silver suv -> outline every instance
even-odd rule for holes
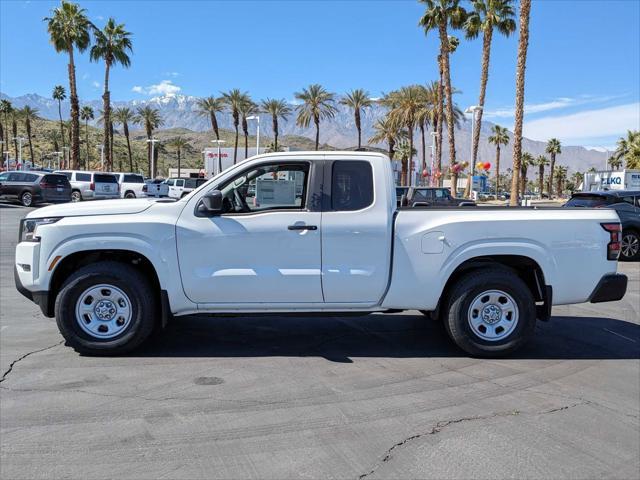
[[[117,177],[110,173],[96,172],[73,170],[61,170],[53,173],[60,173],[66,175],[71,185],[72,189],[71,201],[76,202],[84,200],[99,200],[120,198],[120,187]]]

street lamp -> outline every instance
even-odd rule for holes
[[[482,111],[483,107],[474,105],[467,108],[464,113],[472,115],[472,120],[471,139],[470,149],[471,179],[471,186],[473,183],[473,178],[475,175],[474,144],[475,132],[476,112]],[[471,192],[471,187],[469,187],[469,192]]]
[[[257,127],[256,146],[256,155],[260,154],[259,153],[260,135],[260,119],[259,115],[252,115],[247,117],[246,116],[246,120],[256,120],[257,122]]]
[[[19,164],[22,165],[22,153],[21,155],[22,148],[22,144],[24,140],[27,140],[23,137],[19,136],[20,137],[13,137],[12,140],[17,141],[18,141],[19,147],[18,160],[18,164],[17,163],[16,165],[16,169],[17,171],[17,166]]]
[[[151,139],[147,139],[146,142],[151,144],[151,150],[150,169],[152,178],[155,178],[154,173],[155,175],[155,143],[159,141],[155,138],[152,137]]]
[[[211,140],[211,143],[215,143],[217,144],[218,164],[218,172],[215,174],[218,174],[222,172],[221,151],[221,144],[226,142],[223,140],[218,139],[214,140]]]
[[[608,149],[605,149],[605,155],[606,153],[605,162],[605,171],[608,171],[609,169],[609,153],[610,153]]]
[[[101,153],[101,171],[104,171],[104,145],[98,145],[94,148],[99,149],[100,149]]]
[[[438,133],[435,131],[431,131],[430,134],[432,138],[431,151],[431,163],[430,168],[431,174],[431,178],[430,180],[431,186],[436,186],[434,183],[435,158],[435,154],[436,138],[438,137]]]

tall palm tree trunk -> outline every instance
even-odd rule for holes
[[[134,170],[132,154],[130,141],[128,125],[125,121],[123,124],[123,130],[125,135],[127,146],[128,156],[130,171],[133,172]]]
[[[276,153],[278,150],[278,120],[277,115],[272,115],[272,125],[274,136],[274,146]]]
[[[30,158],[33,166],[34,164],[35,166],[35,159],[33,147],[32,137],[31,124],[29,120],[26,120],[25,124],[27,136],[29,143]]]
[[[78,169],[80,156],[80,141],[79,104],[77,92],[74,57],[73,52],[73,47],[69,51],[69,58],[68,71],[70,86],[71,125],[71,138],[70,161],[69,161],[71,169]]]
[[[484,29],[483,40],[482,62],[480,88],[478,104],[480,110],[476,112],[473,142],[473,152],[472,165],[476,165],[477,159],[483,111],[485,101],[488,78],[493,28]]]
[[[109,171],[113,171],[113,162],[114,140],[114,130],[113,123],[114,122],[110,121],[109,126],[109,140],[111,156],[111,160],[109,163],[110,167],[111,167]],[[119,171],[122,171],[122,159],[120,158],[118,163],[118,167]]]
[[[319,149],[319,138],[320,122],[318,117],[316,116],[314,116],[314,123],[316,128],[315,145],[315,150],[318,151]]]
[[[500,162],[500,155],[501,151],[499,143],[496,147],[496,169],[495,173],[496,177],[496,201],[498,198],[499,190],[500,176],[499,178]]]
[[[355,124],[357,129],[358,135],[358,144],[357,148],[360,149],[361,147],[361,122],[360,111],[357,107],[354,114],[355,116]]]
[[[86,147],[86,159],[84,168],[87,170],[91,169],[90,168],[90,151],[89,140],[88,121],[88,117],[85,121],[85,125]]]
[[[556,154],[552,151],[550,154],[550,173],[548,179],[547,188],[549,196],[549,200],[553,198],[553,182],[554,178],[555,162],[555,158]]]
[[[395,140],[392,138],[388,140],[388,155],[390,160],[393,161],[395,154]]]
[[[514,135],[513,158],[513,171],[510,200],[510,205],[514,206],[518,205],[518,191],[519,179],[522,151],[522,137],[525,77],[526,61],[529,37],[529,20],[531,5],[531,0],[521,0],[520,25],[520,35],[518,48],[518,52],[516,76],[516,97]]]
[[[110,119],[110,103],[109,80],[109,75],[110,65],[108,61],[105,64],[104,93],[103,94],[103,124],[104,128],[103,143],[104,154],[106,170],[111,171],[113,170],[112,143],[111,139],[112,131],[112,125]]]
[[[61,112],[61,100],[58,100],[58,107],[59,115],[60,127],[62,143],[63,148],[63,150],[65,146],[64,125]]]
[[[211,112],[210,117],[211,123],[217,140],[219,140],[219,129],[216,116],[214,112]]]
[[[452,93],[450,77],[449,52],[449,42],[445,23],[441,23],[439,27],[443,65],[443,74],[445,83],[446,107],[446,117],[448,133],[449,147],[449,164],[453,166],[456,162],[454,119]],[[457,181],[457,174],[453,179]]]
[[[153,179],[155,178],[154,172],[152,172],[152,144],[150,141],[148,142],[147,143],[147,147],[148,167],[149,177]],[[146,129],[147,139],[151,140],[152,136],[152,131],[147,127]]]
[[[436,146],[437,168],[438,172],[442,173],[442,144],[444,116],[444,93],[443,76],[444,78],[442,63],[442,56],[438,55],[439,74],[440,80],[438,90],[438,100],[436,125]],[[442,174],[438,179],[438,186],[442,187],[443,177]]]
[[[248,158],[248,126],[247,121],[243,114],[242,126],[243,130],[244,139],[245,155],[245,159]]]
[[[177,153],[178,161],[177,169],[178,171],[178,177],[181,177],[181,155],[179,147]]]
[[[12,132],[13,136],[14,154],[14,158],[17,163],[18,159],[18,143],[17,139],[18,135],[17,130],[17,122],[15,118],[15,116],[12,120]]]
[[[540,198],[544,197],[543,196],[544,182],[544,165],[540,165],[539,168],[539,186]]]
[[[238,120],[234,121],[235,133],[234,153],[234,166],[237,162],[237,154],[239,135],[238,126],[239,126],[237,121]]]
[[[523,166],[521,168],[520,189],[520,195],[524,197],[526,191],[527,177],[527,168]]]
[[[420,130],[421,138],[421,146],[422,162],[420,174],[421,178],[424,178],[422,177],[422,173],[426,168],[426,155],[425,134],[424,123],[421,122],[419,126]]]

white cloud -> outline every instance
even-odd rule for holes
[[[176,85],[170,80],[163,80],[157,84],[153,84],[145,87],[139,86],[134,86],[132,89],[133,92],[153,96],[153,95],[166,96],[174,96],[182,90],[180,86]]]
[[[93,81],[92,84],[93,87],[97,89],[98,88],[100,88],[101,84],[97,81]]]
[[[567,97],[559,97],[547,102],[525,104],[524,109],[525,114],[532,114],[562,109],[574,106],[584,105],[609,101],[622,96],[598,96],[585,94],[575,98]],[[485,110],[485,116],[489,118],[514,118],[514,107],[507,107],[505,108],[499,108],[495,110]]]
[[[167,76],[175,78],[181,75],[179,74],[181,73],[174,71],[168,71],[170,72],[165,72],[164,75]]]
[[[525,121],[523,129],[524,136],[535,140],[545,141],[555,136],[564,142],[582,144],[587,143],[588,140],[622,136],[629,129],[636,130],[640,128],[640,102],[636,102],[607,108],[588,110],[572,114],[541,118],[530,121]]]
[[[86,80],[91,76],[87,73],[83,73],[82,78],[81,76],[82,80]]]

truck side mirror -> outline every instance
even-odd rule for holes
[[[222,212],[223,197],[221,191],[217,190],[213,190],[202,197],[202,205],[204,212],[210,215],[214,215],[221,214]]]

